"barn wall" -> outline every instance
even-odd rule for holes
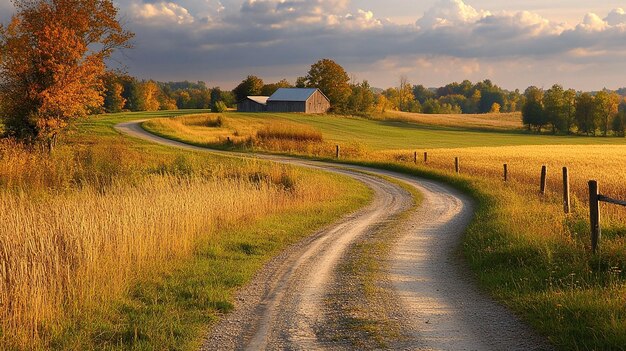
[[[247,99],[242,101],[237,104],[237,108],[238,112],[263,112],[267,110],[265,106],[249,99]]]
[[[302,102],[280,101],[268,101],[268,106],[267,104],[268,111],[273,112],[299,112],[301,113],[306,112],[306,102]]]
[[[322,114],[327,112],[330,108],[330,104],[327,98],[318,90],[307,100],[306,107],[306,113],[311,113]]]

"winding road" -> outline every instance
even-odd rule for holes
[[[551,350],[548,342],[535,333],[508,310],[478,289],[458,250],[463,233],[473,214],[473,203],[469,198],[444,184],[388,171],[348,165],[340,165],[278,156],[245,154],[215,151],[170,140],[149,133],[141,128],[141,120],[119,124],[115,128],[123,134],[172,147],[243,157],[252,157],[343,174],[361,181],[375,192],[374,200],[366,207],[289,248],[265,266],[252,282],[241,291],[234,311],[226,316],[212,329],[203,346],[202,350],[289,350],[350,349],[343,342],[324,337],[329,317],[325,299],[338,284],[347,284],[337,270],[352,244],[409,210],[409,215],[403,217],[398,238],[391,249],[388,276],[398,301],[392,301],[402,313],[406,334],[410,336],[410,345],[402,348],[414,350]],[[390,177],[413,187],[423,194],[423,202],[414,209],[412,195],[395,183],[385,180],[381,176]]]

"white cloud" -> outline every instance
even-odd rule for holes
[[[131,10],[135,18],[143,23],[158,25],[166,25],[174,23],[179,24],[190,24],[194,22],[194,18],[187,9],[173,2],[158,2],[156,3],[142,3],[140,4],[136,3],[131,6]]]
[[[424,14],[417,22],[418,26],[424,29],[429,29],[447,26],[457,26],[469,23],[474,23],[490,14],[488,11],[478,11],[471,6],[466,4],[461,0],[441,0]]]
[[[582,23],[577,26],[577,29],[585,31],[600,32],[606,30],[609,26],[609,24],[597,15],[593,13],[589,13],[585,15]]]
[[[618,26],[626,24],[626,15],[625,11],[621,8],[616,8],[618,9],[613,9],[604,20],[609,26]]]

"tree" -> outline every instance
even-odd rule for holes
[[[413,86],[413,94],[415,99],[421,103],[419,104],[423,104],[429,99],[434,98],[436,97],[435,93],[421,85],[417,85]]]
[[[398,88],[398,107],[400,111],[410,112],[411,106],[414,99],[413,90],[406,76],[402,76],[400,79],[400,83]]]
[[[250,75],[245,79],[234,89],[233,88],[233,93],[237,101],[242,101],[248,96],[256,96],[261,95],[264,85],[263,80],[253,75]]]
[[[500,113],[501,107],[497,102],[493,104],[490,110],[490,113]]]
[[[524,94],[526,100],[522,109],[522,113],[523,123],[528,126],[529,131],[530,130],[535,127],[539,133],[542,127],[547,121],[545,117],[543,106],[543,91],[535,86],[532,86],[527,88]]]
[[[595,134],[597,128],[598,120],[597,106],[595,102],[594,96],[588,93],[583,93],[576,98],[576,107],[575,120],[579,131],[588,134]]]
[[[108,74],[104,80],[105,92],[104,99],[104,103],[103,107],[105,112],[112,113],[117,113],[122,111],[126,103],[126,99],[122,95],[125,89],[114,74]]]
[[[626,128],[626,114],[624,111],[620,111],[619,113],[614,116],[612,123],[612,131],[618,136],[622,136],[622,138],[625,134]]]
[[[0,97],[3,120],[7,134],[28,141],[41,141],[51,152],[59,135],[75,120],[101,108],[104,102],[102,77],[105,71],[105,61],[115,50],[130,47],[129,41],[133,34],[123,29],[117,19],[118,11],[111,0],[14,0],[16,13],[7,27],[0,27]]]
[[[565,114],[565,101],[564,90],[562,86],[555,84],[545,92],[543,99],[544,111],[547,121],[552,127],[553,134],[555,134],[559,131],[566,131],[567,125]]]
[[[604,90],[597,93],[595,97],[595,101],[597,109],[598,117],[600,121],[600,127],[602,131],[604,136],[607,136],[608,132],[610,129],[610,125],[614,118],[617,114],[620,101],[620,96],[613,92],[610,93]]]
[[[563,114],[565,121],[565,130],[568,134],[572,132],[572,129],[575,124],[576,102],[577,92],[573,89],[569,89],[563,92],[563,102],[564,114]]]
[[[347,106],[347,102],[352,92],[349,83],[350,79],[342,66],[329,59],[323,59],[312,65],[306,77],[306,84],[308,87],[319,88],[329,99],[331,103],[331,108],[336,111],[344,111]]]
[[[371,89],[371,87],[367,81],[362,81],[364,82],[351,85],[352,92],[348,100],[347,105],[348,111],[352,113],[359,114],[365,114],[370,113],[374,106],[374,95]]]
[[[293,86],[286,79],[282,79],[282,80],[276,83],[268,84],[266,84],[262,87],[260,96],[261,95],[266,96],[270,96],[276,92],[279,88],[292,88]]]

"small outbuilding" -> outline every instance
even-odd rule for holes
[[[331,107],[329,99],[317,88],[280,88],[267,100],[266,104],[268,112],[284,112],[317,113],[326,113]]]
[[[240,112],[263,112],[267,111],[267,102],[270,97],[264,96],[247,96],[245,99],[237,103],[237,110]]]

